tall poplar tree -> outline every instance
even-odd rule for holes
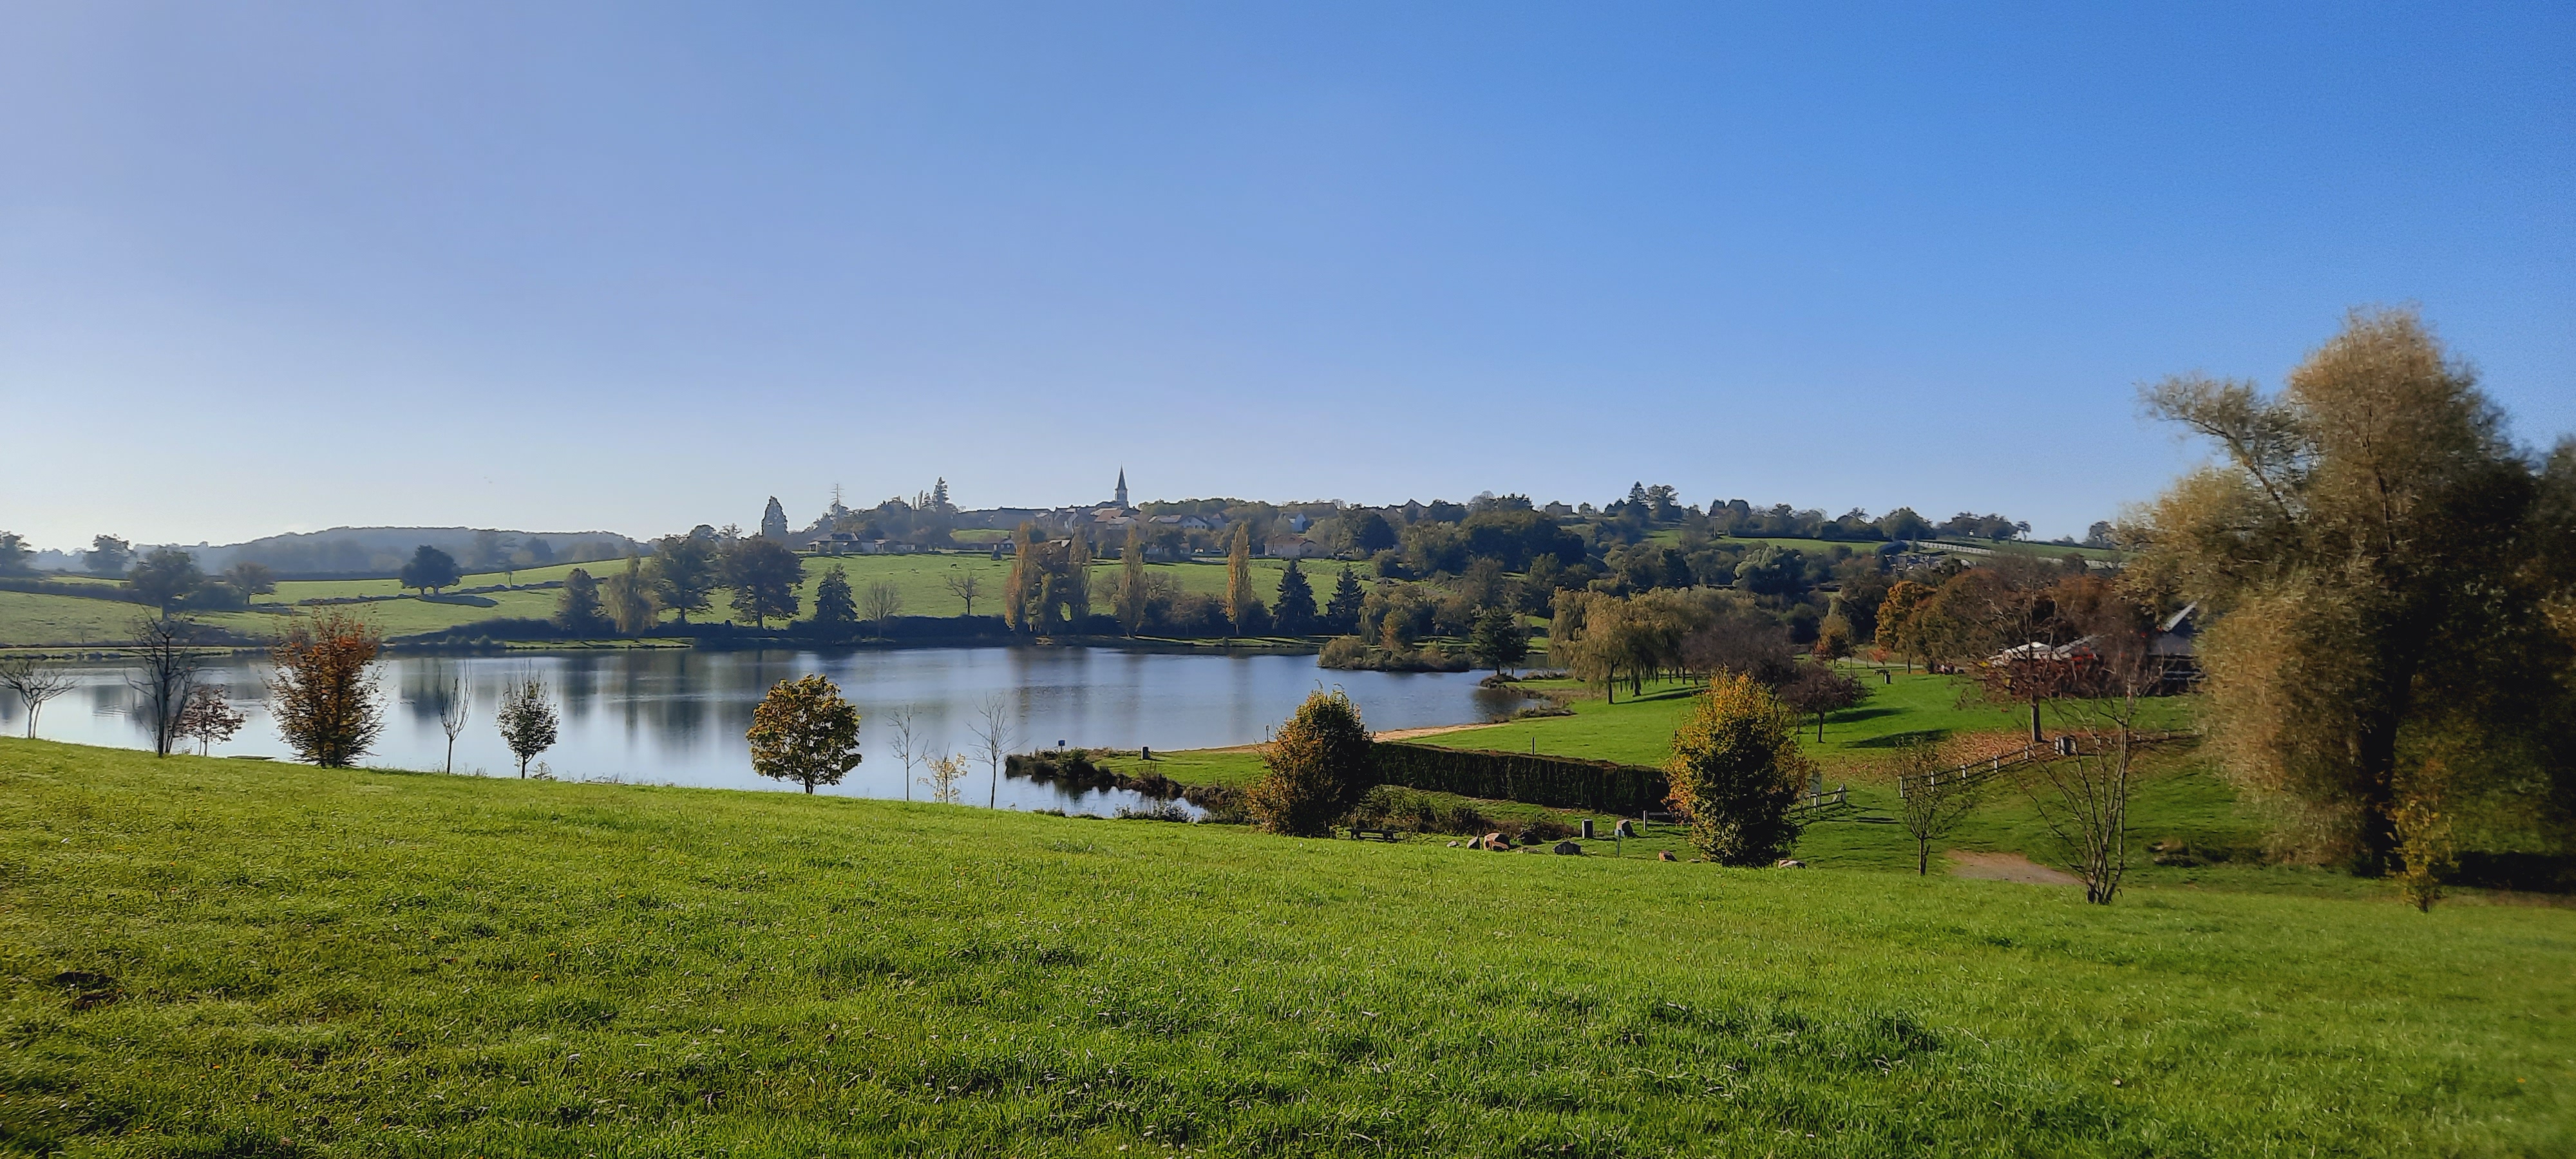
[[[1250,526],[1248,521],[1238,521],[1229,547],[1226,600],[1227,614],[1236,634],[1242,634],[1255,599],[1250,581]]]
[[[1123,550],[1121,583],[1118,595],[1118,613],[1122,628],[1132,637],[1141,630],[1149,605],[1146,571],[1144,564],[1144,546],[1141,528],[1131,524]]]

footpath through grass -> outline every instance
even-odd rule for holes
[[[1271,838],[1238,829],[1069,819],[848,799],[339,771],[0,741],[0,1149],[91,1154],[778,1154],[2275,1155],[2569,1154],[2576,1068],[2576,912],[2489,906],[2415,912],[2385,903],[2159,890],[2101,909],[2062,889],[1825,870],[1794,872]]]

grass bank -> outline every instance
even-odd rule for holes
[[[1801,873],[1269,838],[1235,829],[1052,818],[847,799],[333,771],[0,741],[1,1147],[89,1154],[1213,1154],[1914,1155],[2566,1154],[2572,1148],[2569,1043],[2576,1035],[2576,912],[2489,906],[2415,912],[2379,902],[2158,889],[2101,909],[2062,889],[1820,870]]]

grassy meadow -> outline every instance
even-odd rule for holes
[[[2576,911],[2459,904],[2424,915],[2384,901],[2147,887],[2113,907],[2087,907],[2068,889],[1823,868],[1801,872],[1272,838],[1234,828],[1085,820],[788,794],[486,780],[183,758],[0,740],[0,974],[10,1050],[0,1054],[0,1148],[102,1155],[566,1154],[893,1155],[1377,1154],[1672,1155],[2557,1155],[2576,1150]]]

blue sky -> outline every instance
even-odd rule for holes
[[[0,6],[0,518],[44,547],[76,547],[97,531],[191,543],[342,524],[438,523],[659,533],[699,522],[752,522],[771,493],[807,519],[839,482],[860,502],[948,481],[969,506],[1094,501],[1123,464],[1140,497],[1462,498],[1487,489],[1600,502],[1640,479],[1711,497],[1842,508],[2004,511],[2057,535],[2146,497],[2198,453],[2137,420],[2135,384],[2189,369],[2275,382],[2355,304],[2417,302],[2537,444],[2576,427],[2576,6],[1895,6],[1811,15],[1794,6],[705,5]]]

